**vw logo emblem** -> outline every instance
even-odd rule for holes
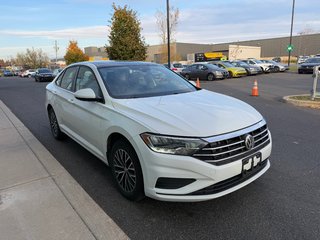
[[[249,150],[253,148],[254,146],[254,139],[252,135],[248,134],[245,136],[245,146],[247,150]]]

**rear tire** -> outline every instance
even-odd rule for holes
[[[185,78],[188,80],[190,80],[190,78],[189,74],[185,74]]]
[[[54,111],[51,107],[48,111],[48,115],[50,124],[51,131],[54,138],[58,140],[62,140],[65,139],[66,135],[62,132],[61,131]]]
[[[230,70],[229,73],[229,77],[227,78],[232,78],[233,76],[233,74]]]
[[[115,182],[117,188],[124,197],[128,199],[133,201],[137,201],[142,200],[145,196],[144,191],[143,176],[140,163],[136,153],[132,146],[128,142],[124,140],[120,139],[112,147],[110,156],[109,160],[109,164],[111,168],[112,175]]]

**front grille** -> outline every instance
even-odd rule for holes
[[[215,141],[215,136],[208,144],[201,149],[194,153],[193,156],[198,159],[215,165],[221,165],[229,163],[240,159],[260,150],[270,143],[270,138],[267,126],[265,122],[263,124],[259,123],[256,127],[254,126],[247,129],[247,131],[243,130],[242,129],[238,136],[236,133],[232,134],[227,134],[225,139],[223,135],[216,138],[219,140]],[[248,150],[245,144],[245,139],[248,134],[252,135],[254,139],[254,147]]]

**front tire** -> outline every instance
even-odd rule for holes
[[[130,200],[135,201],[139,201],[145,197],[144,192],[143,176],[140,163],[136,153],[132,146],[126,141],[120,139],[112,147],[110,156],[109,163],[113,177],[117,188],[123,196]]]
[[[214,79],[214,75],[211,73],[210,72],[207,76],[207,80],[209,81],[213,81]]]
[[[50,125],[51,131],[54,138],[58,140],[62,140],[65,139],[66,135],[62,132],[61,131],[54,111],[52,108],[48,110],[48,114]]]
[[[185,74],[185,78],[188,80],[190,80],[190,78],[189,74]]]

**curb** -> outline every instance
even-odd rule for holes
[[[290,103],[294,105],[302,107],[306,107],[316,109],[320,109],[320,102],[312,101],[306,101],[302,100],[292,99],[292,97],[303,96],[310,96],[310,94],[302,94],[300,95],[293,95],[285,96],[283,97],[283,101],[286,103]]]
[[[51,154],[33,135],[15,115],[11,111],[0,99],[0,107],[7,117],[14,126],[23,140],[33,153],[42,165],[66,199],[82,221],[97,240],[130,239],[116,224],[98,205],[84,190],[63,167]]]

